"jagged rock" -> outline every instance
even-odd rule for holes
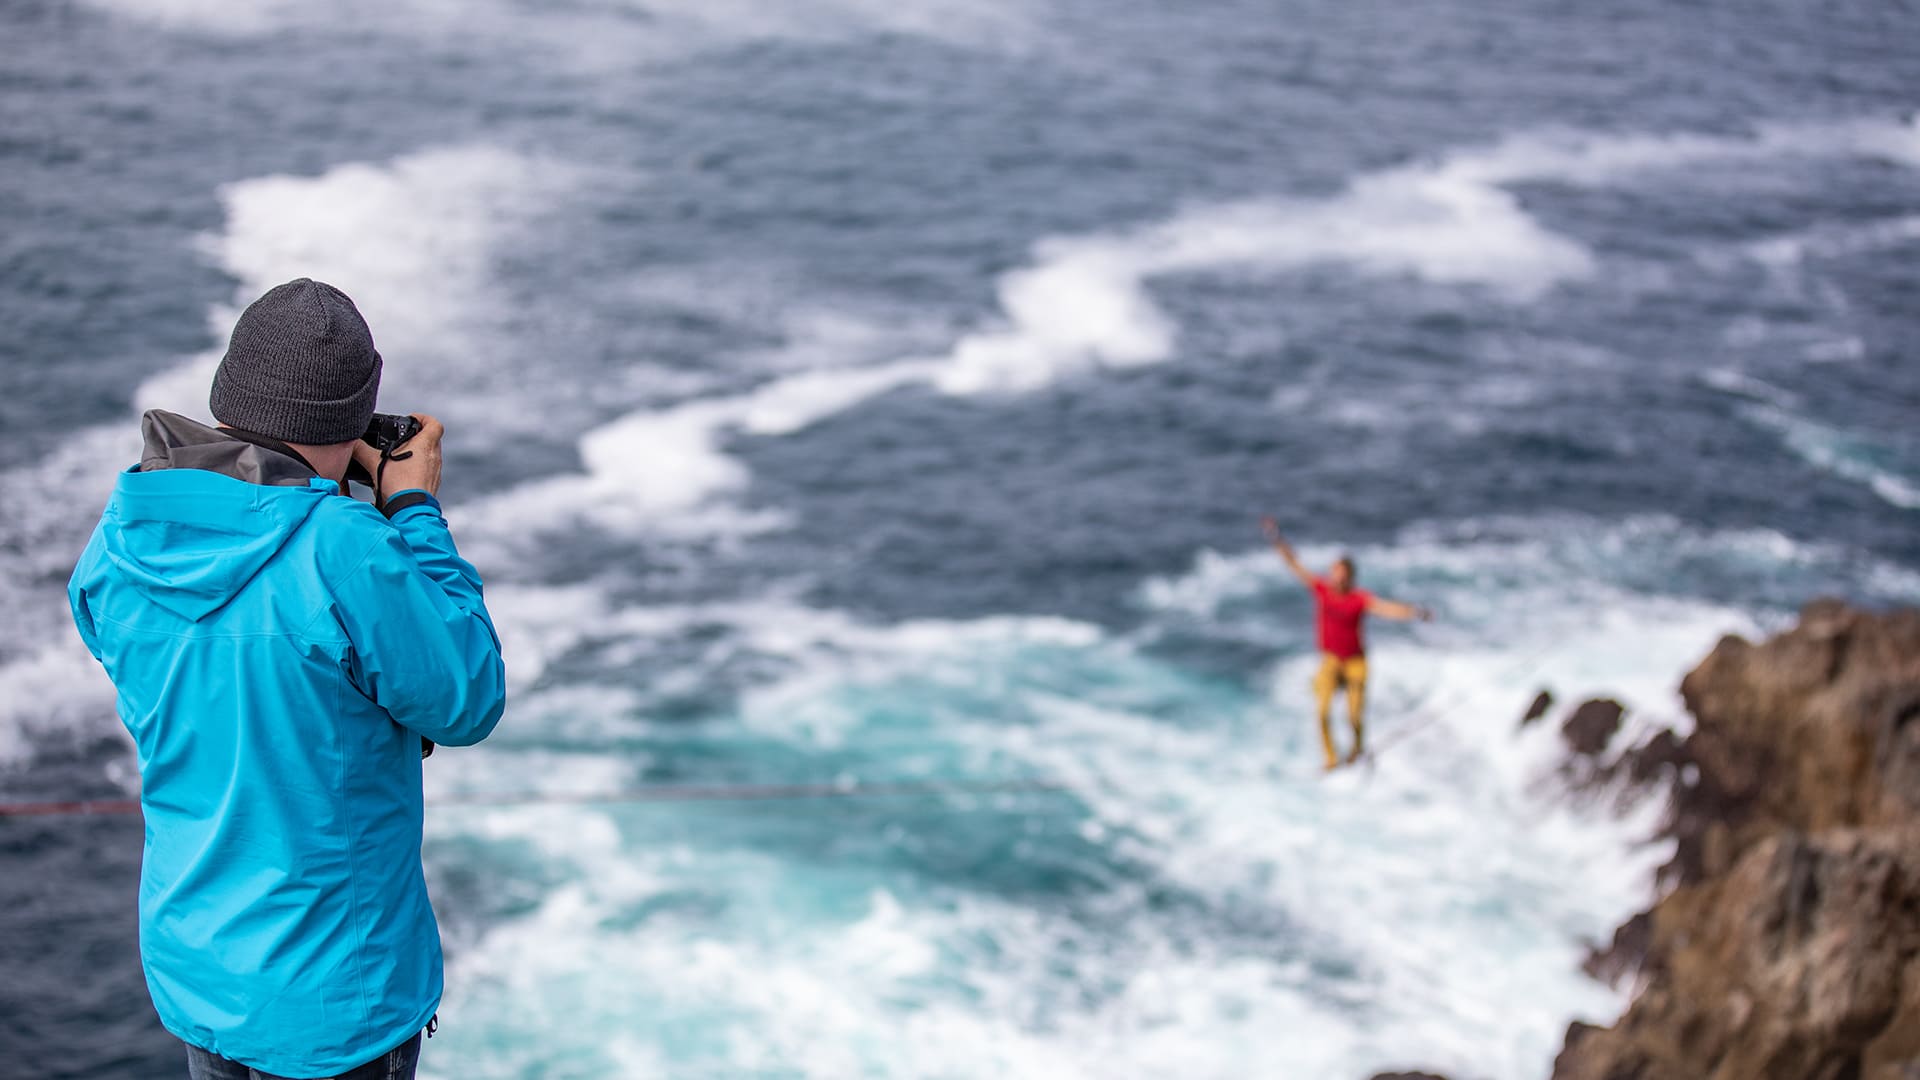
[[[1677,890],[1653,910],[1649,984],[1614,1029],[1589,1029],[1568,1044],[1556,1064],[1554,1080],[1605,1080],[1626,1075],[1644,1080],[1784,1080],[1868,1078],[1894,1063],[1920,1062],[1920,825],[1897,828],[1833,830],[1816,838],[1785,832],[1758,842],[1725,876]]]
[[[1554,698],[1550,691],[1542,689],[1533,700],[1520,721],[1519,726],[1523,728],[1527,727],[1544,716],[1551,708],[1554,702]]]
[[[1676,856],[1664,875],[1673,892],[1617,931],[1612,946],[1589,959],[1588,970],[1613,982],[1636,972],[1642,989],[1613,1028],[1573,1024],[1555,1066],[1554,1080],[1920,1080],[1920,611],[1866,614],[1829,600],[1807,605],[1797,628],[1759,645],[1728,637],[1681,685],[1696,728],[1684,741],[1664,732],[1623,755],[1615,767],[1640,783],[1671,776],[1674,804],[1666,834],[1676,841]]]
[[[1697,724],[1685,751],[1698,770],[1697,782],[1676,792],[1674,809],[1680,880],[1724,872],[1745,848],[1779,828],[1808,832],[1831,827],[1901,823],[1920,816],[1920,735],[1912,721],[1920,715],[1920,611],[1905,610],[1881,616],[1854,611],[1833,601],[1814,601],[1804,609],[1799,627],[1759,645],[1728,637],[1682,682],[1681,693]]]
[[[1562,725],[1562,734],[1573,752],[1590,757],[1603,752],[1619,729],[1625,708],[1609,698],[1584,701]]]
[[[1564,1038],[1563,1052],[1571,1050],[1582,1042],[1587,1035],[1607,1030],[1598,1026],[1578,1021],[1569,1024],[1568,1030]]]
[[[1643,966],[1652,942],[1652,921],[1650,912],[1640,912],[1616,929],[1611,943],[1602,949],[1591,949],[1582,967],[1589,976],[1616,987],[1627,977],[1638,972]],[[1572,1040],[1574,1034],[1570,1031],[1567,1039]]]
[[[1640,786],[1659,781],[1684,784],[1689,784],[1686,771],[1692,760],[1684,742],[1670,729],[1661,729],[1653,734],[1643,743],[1625,752],[1616,765],[1616,769],[1624,772],[1629,783]]]

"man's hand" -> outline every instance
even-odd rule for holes
[[[1283,536],[1274,518],[1270,516],[1261,516],[1261,529],[1267,539],[1277,551],[1292,572],[1304,586],[1311,589],[1316,587],[1316,579],[1299,561],[1290,545]]]
[[[1291,552],[1291,548],[1284,538],[1275,519],[1271,516],[1262,516],[1260,523],[1263,534],[1268,541],[1284,552]]]
[[[442,469],[441,443],[445,427],[435,418],[426,414],[414,413],[414,418],[421,422],[421,430],[395,450],[381,473],[381,452],[363,442],[356,442],[353,448],[354,460],[380,481],[376,499],[383,503],[392,495],[405,490],[420,489],[436,496]]]

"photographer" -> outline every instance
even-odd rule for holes
[[[465,746],[488,736],[504,710],[504,668],[476,569],[459,556],[438,505],[442,426],[431,417],[375,417],[382,360],[352,300],[332,286],[302,278],[270,290],[241,314],[209,399],[218,429],[160,410],[145,415],[142,461],[122,474],[68,587],[76,626],[117,687],[118,712],[137,746],[146,834],[139,899],[142,965],[161,1022],[185,1043],[193,1080],[271,1077],[411,1077],[442,992],[441,946],[422,871],[422,740]],[[377,506],[340,497],[351,465],[378,479]]]

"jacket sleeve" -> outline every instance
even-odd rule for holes
[[[359,686],[399,724],[435,742],[453,747],[478,743],[491,732],[505,709],[505,675],[498,638],[483,602],[480,577],[472,565],[459,556],[437,502],[427,499],[394,514],[393,524],[335,591],[335,613],[349,639]]]

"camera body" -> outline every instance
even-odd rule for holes
[[[398,447],[419,432],[422,427],[421,421],[410,415],[374,413],[366,431],[361,437],[362,441],[379,450],[384,454]]]
[[[361,441],[380,451],[384,458],[419,432],[422,427],[422,423],[411,415],[377,413],[372,416],[367,429],[361,437]],[[376,478],[368,473],[356,460],[348,464],[346,479],[372,488],[376,486]]]

